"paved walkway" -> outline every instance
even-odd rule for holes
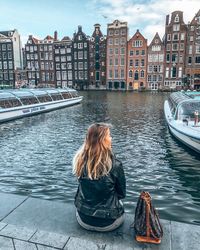
[[[31,197],[0,193],[0,250],[51,250],[55,249],[74,250],[151,250],[200,250],[200,226],[193,225],[169,221],[161,220],[164,230],[164,236],[160,245],[144,244],[137,243],[134,239],[134,234],[133,230],[130,226],[133,221],[133,215],[126,215],[126,219],[124,225],[115,231],[107,233],[99,233],[89,232],[80,228],[75,219],[75,211],[73,205],[66,205],[65,203],[55,202],[32,198]]]

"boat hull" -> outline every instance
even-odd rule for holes
[[[80,103],[82,100],[82,96],[79,97],[67,99],[51,102],[45,103],[41,103],[13,108],[8,109],[0,111],[0,123],[2,123],[17,119],[29,116],[37,115],[38,114],[51,111],[57,109],[63,108],[65,107],[74,105]]]
[[[197,152],[198,153],[200,153],[200,138],[198,138],[197,136],[189,135],[191,134],[187,133],[187,129],[186,131],[182,131],[180,127],[180,125],[176,124],[176,123],[172,117],[171,114],[167,101],[166,100],[164,107],[164,111],[166,120],[170,131],[173,136],[188,147],[193,150]]]

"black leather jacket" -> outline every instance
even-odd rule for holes
[[[107,175],[95,180],[90,180],[85,173],[79,179],[79,184],[77,192],[75,198],[75,205],[78,211],[88,216],[92,216],[100,218],[109,219],[115,219],[121,216],[124,212],[123,205],[118,200],[125,198],[126,192],[126,184],[124,172],[122,164],[114,155],[112,158],[112,167],[110,171]]]

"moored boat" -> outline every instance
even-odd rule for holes
[[[175,92],[171,94],[164,104],[164,110],[165,116],[169,129],[174,136],[180,141],[186,145],[190,148],[199,153],[200,153],[200,124],[199,120],[200,110],[200,92],[194,92],[191,91],[187,92]]]
[[[0,90],[0,123],[15,119],[33,115],[69,106],[80,103],[83,97],[78,95],[78,93],[76,90],[68,88],[62,89],[56,89],[50,88],[52,89],[30,89],[8,90]]]

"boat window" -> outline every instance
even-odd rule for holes
[[[169,98],[169,106],[172,113],[173,116],[175,113],[176,107],[171,98]]]
[[[52,100],[50,96],[48,95],[44,95],[42,96],[37,96],[37,97],[41,103],[47,102],[51,102]]]
[[[11,99],[7,100],[0,100],[0,107],[3,108],[10,108],[14,107],[21,106],[21,104],[19,100],[17,99]]]
[[[62,95],[64,99],[68,99],[72,97],[71,96],[68,92],[62,92]]]
[[[29,105],[38,103],[38,102],[37,98],[33,96],[34,97],[24,97],[20,98],[20,99],[24,106],[25,105]]]
[[[182,104],[178,109],[177,119],[179,120],[188,119],[194,119],[194,112],[197,111],[198,111],[198,112],[200,116],[200,102],[186,102]]]
[[[51,94],[51,96],[54,101],[61,100],[63,99],[60,93],[55,93],[57,94]]]
[[[73,96],[71,97],[78,97],[78,93],[75,91],[73,91],[69,93]]]

